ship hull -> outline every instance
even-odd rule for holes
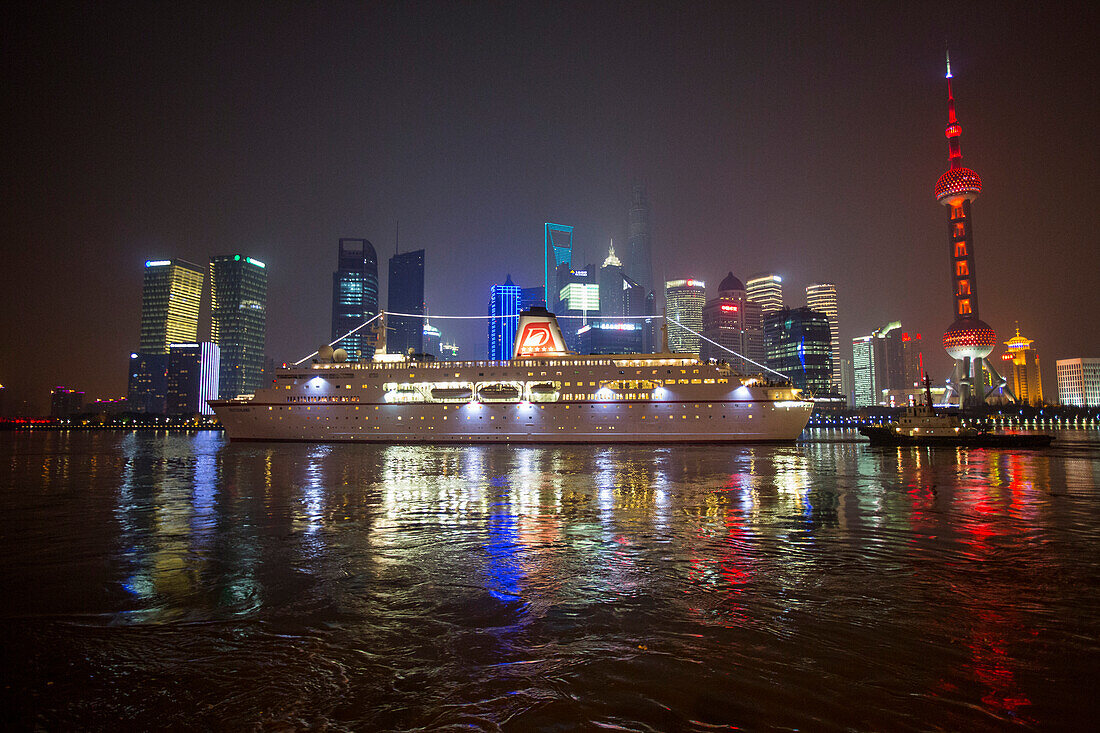
[[[809,418],[813,403],[803,401],[780,404],[768,401],[741,401],[536,404],[526,403],[444,405],[434,404],[328,405],[293,406],[229,401],[211,403],[231,441],[410,443],[444,443],[585,444],[641,443],[650,444],[693,443],[787,442],[797,440]]]
[[[983,433],[953,436],[941,435],[937,436],[929,435],[913,436],[900,433],[888,427],[878,426],[865,426],[860,428],[860,433],[869,438],[871,446],[911,446],[1032,449],[1048,447],[1053,440],[1053,436],[1037,434],[1009,434]]]

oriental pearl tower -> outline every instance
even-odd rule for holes
[[[956,362],[948,389],[957,393],[961,406],[984,402],[987,396],[983,374],[983,362],[997,344],[994,330],[979,318],[971,225],[971,204],[982,190],[981,179],[975,171],[962,165],[960,142],[961,127],[956,119],[955,102],[952,94],[950,60],[947,55],[948,123],[944,131],[949,147],[949,169],[936,181],[935,192],[938,201],[948,209],[948,224],[951,258],[954,310],[954,321],[943,334],[943,347]],[[985,368],[993,376],[991,392],[1004,387],[1004,382],[986,361]]]

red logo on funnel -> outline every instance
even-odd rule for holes
[[[555,351],[555,346],[553,334],[548,323],[526,323],[519,339],[518,354],[529,354]]]

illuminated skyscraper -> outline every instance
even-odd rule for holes
[[[764,273],[751,278],[746,283],[747,299],[760,305],[762,315],[766,316],[771,313],[781,310],[784,306],[782,291],[782,280],[779,275],[772,273]]]
[[[636,184],[633,188],[632,202],[629,212],[628,249],[625,273],[648,290],[653,289],[656,284],[653,272],[652,259],[652,234],[650,218],[650,209],[644,185]]]
[[[949,56],[947,62],[948,122],[944,132],[949,144],[949,169],[937,181],[935,188],[936,199],[948,209],[948,226],[953,285],[954,321],[943,335],[943,347],[956,362],[948,388],[957,393],[961,405],[984,402],[987,395],[982,370],[984,366],[989,371],[994,389],[1004,388],[1005,382],[985,359],[997,344],[994,330],[979,318],[976,283],[976,275],[971,220],[971,204],[982,191],[982,182],[977,173],[963,166],[960,143],[961,127],[957,120],[951,82],[952,77]]]
[[[912,389],[913,385],[907,382],[913,373],[905,367],[906,355],[912,353],[907,346],[910,341],[907,333],[900,331],[901,323],[896,321],[885,325],[868,336],[853,339],[853,363],[855,407],[882,404],[882,390],[897,390]]]
[[[814,395],[829,391],[831,387],[831,334],[828,320],[825,314],[804,307],[796,309],[782,309],[764,317],[764,337],[767,366],[789,377],[795,386],[807,390]]]
[[[874,406],[878,404],[880,394],[875,379],[875,365],[874,336],[865,336],[853,339],[853,379],[854,407]]]
[[[700,356],[704,359],[719,359],[732,363],[736,369],[749,373],[759,372],[760,368],[754,364],[740,360],[725,349],[730,350],[759,364],[764,363],[765,355],[763,337],[763,324],[760,303],[748,300],[745,285],[730,272],[720,283],[716,297],[707,301],[702,310],[702,334],[710,341],[700,341]],[[724,349],[709,342],[714,341]]]
[[[668,341],[668,348],[671,353],[700,355],[700,338],[696,334],[703,330],[702,313],[706,300],[705,281],[693,279],[680,279],[665,282],[665,306]]]
[[[423,343],[424,353],[440,360],[442,356],[442,338],[440,330],[431,324],[426,316],[423,327]]]
[[[424,285],[425,250],[421,250],[395,254],[389,261],[388,295],[387,302],[387,351],[394,354],[423,353],[423,317],[425,310]],[[413,316],[395,316],[388,313],[405,313]]]
[[[371,243],[365,239],[340,238],[339,243],[337,270],[333,273],[331,340],[336,339],[359,326],[365,321],[378,313],[378,277],[376,253]],[[368,360],[373,356],[374,348],[369,329],[363,328],[344,339],[336,346],[345,350],[349,362]]]
[[[174,415],[213,414],[213,410],[208,405],[206,401],[219,398],[220,356],[218,345],[210,342],[184,344],[172,344],[168,355],[167,388],[167,412]]]
[[[521,309],[522,289],[513,283],[509,273],[504,284],[491,286],[488,307],[488,337],[487,358],[491,360],[507,360],[512,358],[519,315]]]
[[[829,323],[831,338],[830,342],[831,362],[830,382],[835,392],[843,392],[843,379],[841,371],[841,361],[837,293],[835,283],[817,283],[806,286],[806,295],[807,305],[810,309],[825,314]]]
[[[1100,358],[1075,358],[1056,361],[1056,372],[1060,405],[1065,406],[1088,407],[1100,406]]]
[[[625,301],[625,285],[622,263],[615,254],[613,243],[609,246],[609,252],[600,269],[599,276],[599,310],[602,317],[606,319],[613,319],[620,318],[624,315]]]
[[[262,385],[266,328],[267,271],[264,263],[254,258],[238,254],[212,257],[210,264],[211,288],[211,340],[220,348],[219,398],[231,399],[239,395],[253,393]]]
[[[633,322],[596,320],[577,329],[578,345],[577,352],[581,354],[641,354],[643,342],[643,323]]]
[[[544,226],[544,291],[547,300],[546,308],[555,311],[559,308],[559,293],[563,285],[562,275],[571,269],[571,263],[573,236],[573,226],[555,224],[547,222]]]
[[[152,414],[163,414],[166,409],[168,354],[147,354],[131,353],[129,362],[127,400],[131,411]]]
[[[918,388],[923,384],[923,375],[922,371],[923,357],[922,353],[923,345],[921,333],[913,333],[903,332],[901,335],[903,363],[903,381],[905,389]]]
[[[149,261],[145,263],[143,283],[140,352],[144,354],[168,354],[170,343],[191,342],[196,340],[200,303],[204,281],[204,273],[200,266],[179,259]]]
[[[1014,337],[1005,342],[1006,350],[1002,355],[1002,359],[1010,364],[1010,369],[1013,379],[1013,391],[1019,401],[1037,406],[1043,403],[1043,395],[1039,359],[1036,352],[1031,349],[1032,340],[1021,337],[1018,326]]]
[[[559,281],[561,285],[558,295],[558,315],[562,320],[563,337],[568,348],[574,351],[579,351],[578,330],[600,315],[600,291],[597,271],[590,265],[582,269],[576,270],[559,267]]]

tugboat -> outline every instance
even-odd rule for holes
[[[1012,434],[992,432],[987,429],[964,425],[957,415],[937,412],[932,401],[929,378],[926,372],[924,379],[926,398],[925,403],[908,407],[896,422],[883,425],[861,426],[858,432],[869,438],[872,446],[943,446],[989,448],[1046,448],[1052,441],[1054,436],[1043,434]]]

